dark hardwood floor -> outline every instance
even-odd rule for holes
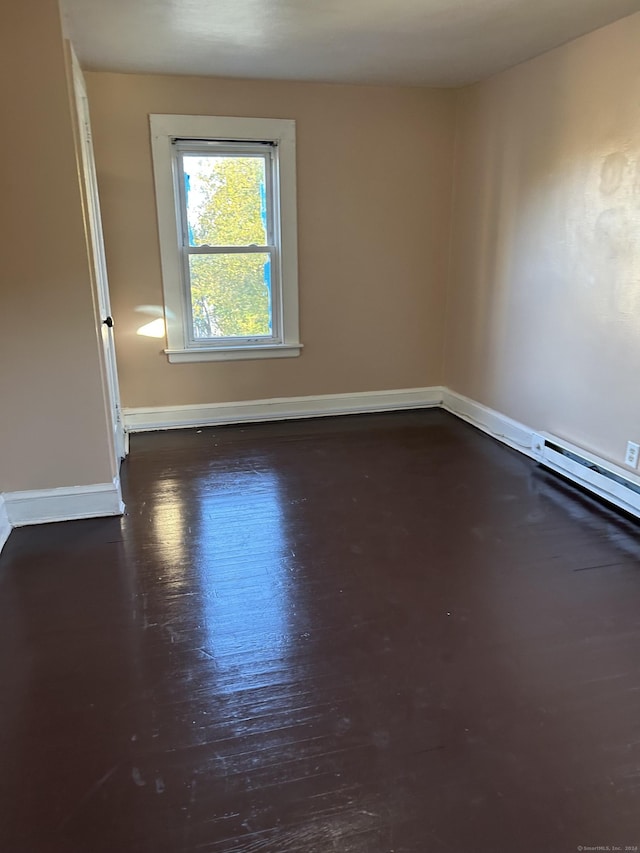
[[[436,410],[136,436],[124,467],[127,516],[15,530],[0,557],[0,852],[5,853],[330,853],[567,853],[596,846],[640,850],[640,527],[454,418]]]

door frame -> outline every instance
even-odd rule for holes
[[[69,54],[78,141],[78,153],[81,176],[81,188],[87,224],[87,242],[91,260],[95,294],[100,323],[98,333],[101,339],[104,356],[105,388],[113,437],[113,443],[117,468],[128,453],[128,434],[124,427],[120,397],[117,365],[107,270],[97,178],[93,149],[88,96],[84,76],[72,44],[67,42]]]

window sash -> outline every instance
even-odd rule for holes
[[[176,208],[178,218],[179,252],[181,259],[183,314],[184,320],[184,339],[188,349],[209,348],[213,343],[216,347],[271,346],[283,343],[282,315],[282,293],[279,257],[279,243],[278,171],[277,146],[272,142],[233,142],[222,140],[200,140],[196,142],[176,139],[173,143]],[[260,246],[253,244],[233,246],[211,245],[190,246],[183,155],[200,156],[261,157],[265,164],[265,210],[267,244]],[[191,255],[253,254],[268,254],[270,259],[271,279],[270,295],[271,301],[271,335],[257,336],[218,336],[206,338],[195,337],[189,259]]]
[[[280,304],[276,307],[276,296],[280,299],[280,292],[274,286],[278,271],[278,258],[275,247],[261,247],[257,250],[251,247],[251,251],[247,252],[244,247],[233,247],[234,252],[219,251],[216,247],[213,251],[197,252],[189,252],[183,249],[181,253],[182,259],[183,276],[186,283],[184,290],[184,316],[187,321],[185,331],[185,339],[189,348],[207,348],[214,344],[221,347],[237,347],[243,345],[276,345],[282,343],[281,318],[282,314]],[[193,310],[189,257],[194,254],[200,255],[251,254],[259,251],[263,254],[269,254],[271,266],[271,309],[272,331],[271,335],[253,336],[235,336],[195,337],[194,331]]]
[[[275,252],[277,248],[273,245],[266,245],[246,244],[248,245],[230,246],[217,246],[203,245],[195,247],[191,246],[182,247],[185,252],[190,255],[207,254],[245,254],[258,253]]]

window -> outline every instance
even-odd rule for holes
[[[297,356],[301,349],[298,328],[296,192],[295,175],[295,122],[288,120],[162,115],[151,115],[150,119],[163,278],[168,357],[171,362]]]

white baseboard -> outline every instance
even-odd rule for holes
[[[369,413],[438,406],[442,403],[444,389],[438,386],[420,388],[341,394],[279,398],[228,403],[144,408],[126,408],[122,411],[127,432],[139,432],[191,427],[216,426],[220,425],[317,417],[362,413]]]
[[[443,395],[442,408],[467,422],[496,439],[532,458],[537,458],[532,447],[536,431],[508,417],[469,398],[445,388]]]
[[[113,483],[101,483],[92,485],[27,491],[9,492],[4,494],[4,501],[8,520],[13,527],[36,524],[109,516],[122,515],[124,511],[120,488],[119,478],[114,478]]]
[[[268,399],[230,403],[127,409],[122,410],[127,433],[194,427],[306,418],[439,407],[464,420],[499,441],[550,468],[630,512],[639,516],[640,510],[634,496],[625,496],[626,504],[617,498],[610,483],[590,482],[591,474],[582,470],[574,472],[570,463],[563,459],[561,468],[552,461],[551,454],[543,449],[544,436],[533,429],[471,399],[441,386],[357,393]],[[113,482],[84,486],[6,493],[0,496],[0,550],[6,541],[13,527],[50,522],[119,515],[124,513],[119,480],[117,476]],[[638,480],[624,470],[615,468],[617,475],[624,474],[632,483]],[[592,456],[592,460],[602,467],[612,468],[611,464]],[[573,448],[574,452],[585,453],[578,448]]]
[[[630,514],[640,518],[640,494],[632,489],[640,484],[640,479],[630,472],[598,456],[583,450],[561,438],[539,432],[477,402],[444,388],[442,408],[512,448],[533,459],[543,466],[554,471],[570,481]],[[569,453],[586,460],[587,465],[581,464],[549,447],[549,441]],[[601,473],[590,468],[589,464],[597,466]],[[631,489],[625,483],[632,483]]]
[[[7,512],[4,496],[0,495],[0,553],[11,532],[12,528]]]

